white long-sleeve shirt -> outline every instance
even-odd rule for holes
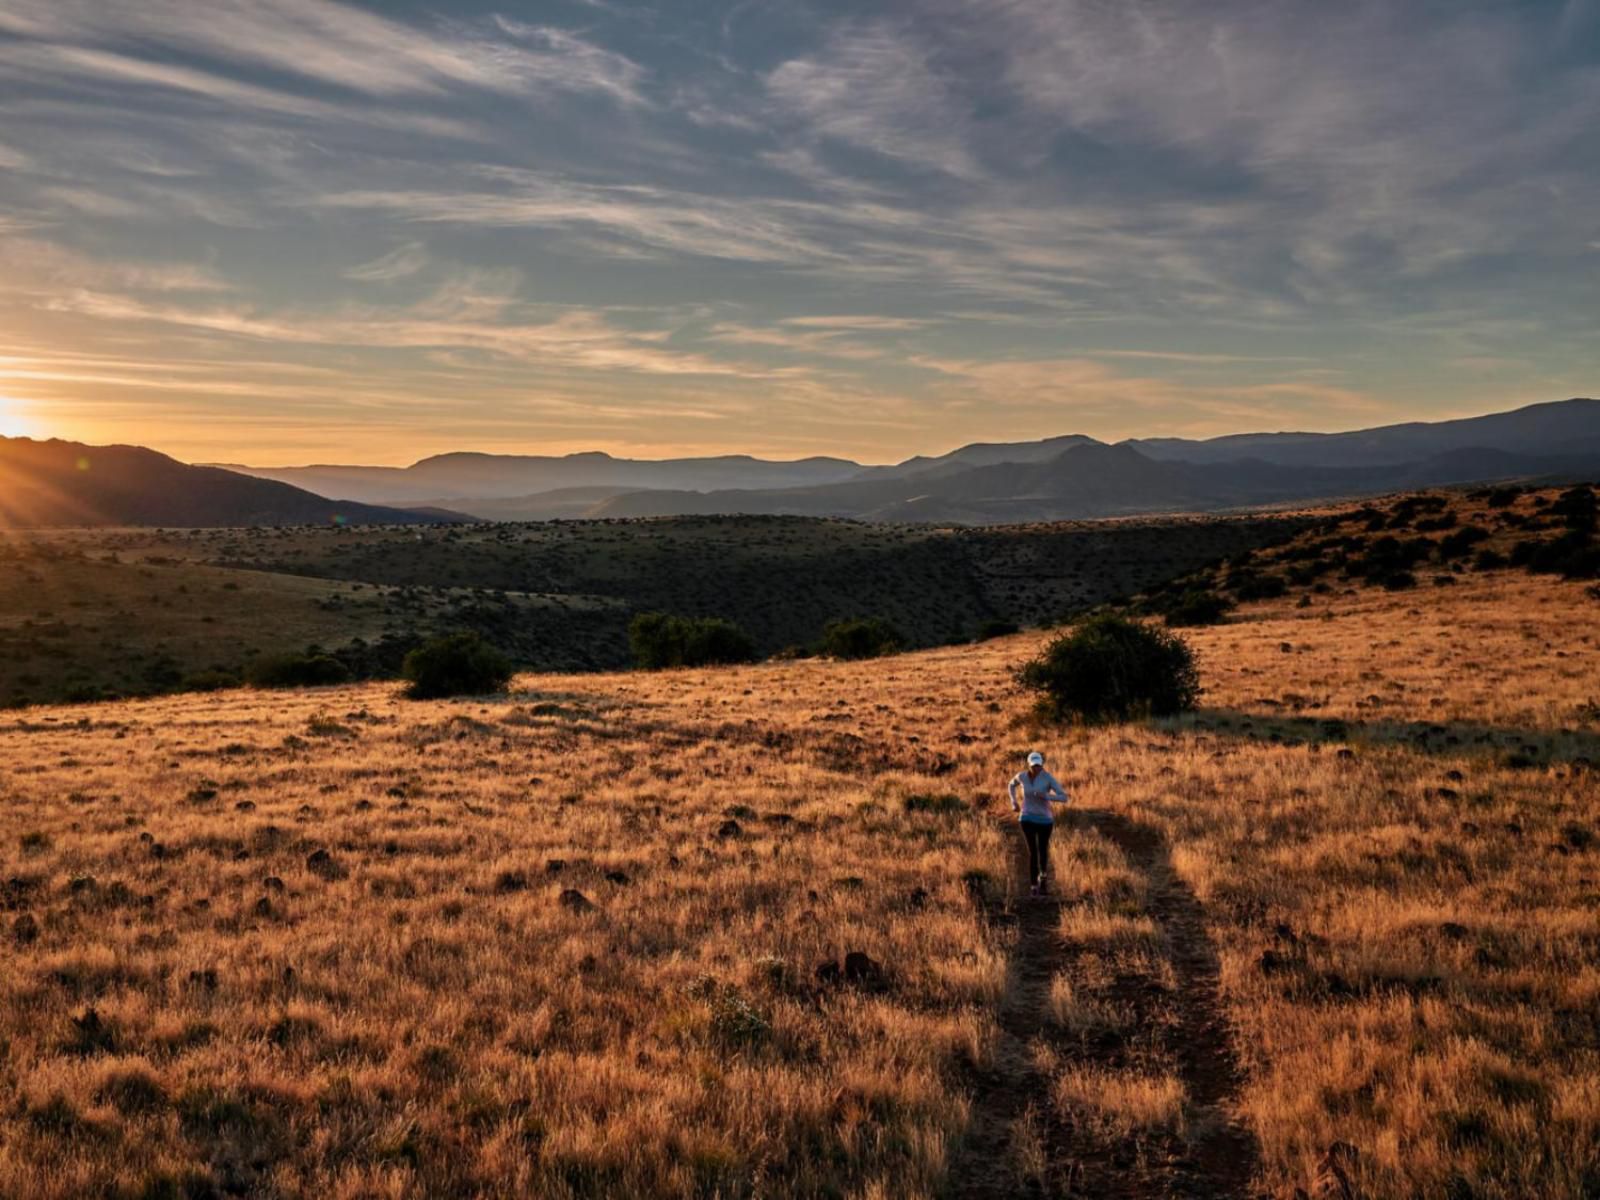
[[[1068,795],[1047,769],[1041,768],[1035,777],[1026,769],[1018,773],[1007,785],[1008,796],[1014,810],[1019,811],[1021,820],[1053,824],[1052,801],[1064,803],[1069,801]],[[1020,808],[1018,801],[1018,788],[1021,793]]]

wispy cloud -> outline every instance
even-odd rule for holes
[[[594,46],[572,34],[500,19],[475,25],[458,21],[422,29],[334,0],[208,0],[202,14],[187,0],[151,0],[138,4],[106,6],[93,0],[8,0],[0,10],[0,30],[42,42],[98,46],[135,43],[171,46],[230,63],[261,66],[337,88],[379,96],[429,95],[459,86],[519,95],[546,89],[601,92],[628,103],[642,102],[636,89],[642,70],[621,55]],[[116,59],[78,50],[77,62],[88,71],[116,69]]]
[[[618,446],[631,408],[655,445],[679,438],[669,412],[718,421],[720,444],[879,454],[994,436],[993,424],[1034,432],[1225,431],[1232,423],[1329,427],[1365,415],[1396,419],[1592,385],[1600,181],[1600,9],[1590,0],[1540,6],[1469,0],[1437,10],[1365,0],[1350,4],[1069,0],[915,0],[850,8],[716,0],[677,9],[622,0],[498,10],[486,0],[428,6],[412,0],[0,0],[0,322],[7,331],[7,386],[36,411],[198,413],[210,401],[232,421],[353,430],[362,414],[414,432],[468,412],[485,437],[581,439],[585,412]]]
[[[419,242],[408,242],[377,258],[345,269],[342,273],[345,278],[363,282],[388,283],[414,275],[428,264],[428,256],[425,246]]]

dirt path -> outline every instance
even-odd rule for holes
[[[1165,843],[1157,832],[1106,810],[1072,814],[1076,826],[1092,828],[1117,847],[1148,884],[1148,911],[1163,930],[1174,986],[1168,989],[1151,975],[1117,975],[1107,998],[1132,1015],[1135,1037],[1069,1038],[1048,1020],[1051,981],[1058,972],[1071,977],[1083,950],[1064,943],[1057,932],[1063,902],[1028,898],[1026,854],[1019,836],[1006,829],[1013,856],[1011,873],[1002,892],[982,898],[991,928],[1011,942],[1005,992],[998,1013],[999,1035],[991,1066],[971,1080],[973,1111],[967,1134],[953,1162],[948,1194],[955,1197],[1073,1196],[1136,1200],[1179,1196],[1196,1200],[1248,1200],[1258,1157],[1254,1139],[1227,1115],[1241,1077],[1218,994],[1216,956],[1205,931],[1202,907],[1172,869]],[[1108,1143],[1065,1118],[1051,1102],[1049,1073],[1038,1060],[1053,1055],[1059,1065],[1123,1069],[1150,1051],[1171,1062],[1187,1093],[1188,1138],[1158,1131]]]

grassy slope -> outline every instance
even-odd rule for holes
[[[1085,1163],[1147,1196],[1185,1187],[1185,1144],[1201,1145],[1218,1112],[1187,1091],[1183,976],[1197,959],[1218,962],[1218,1005],[1244,1076],[1227,1100],[1259,1149],[1258,1184],[1275,1195],[1308,1186],[1331,1143],[1351,1142],[1356,1185],[1368,1196],[1583,1197],[1600,1173],[1596,822],[1598,606],[1581,585],[1496,571],[1408,594],[1368,590],[1249,606],[1233,624],[1192,632],[1209,689],[1200,713],[1148,726],[1036,731],[1008,673],[1040,643],[1036,634],[857,665],[804,662],[709,672],[524,677],[511,698],[416,705],[378,684],[285,695],[231,694],[24,713],[0,723],[0,844],[9,968],[0,984],[2,1067],[19,1100],[0,1114],[0,1194],[64,1197],[188,1176],[261,1194],[760,1194],[931,1195],[980,1116],[967,1103],[975,1081],[1025,1069],[1043,1083],[1011,1125],[1000,1169],[1057,1189]],[[1027,746],[1039,745],[1077,800],[1055,846],[1062,907],[1042,952],[1008,924],[1010,829],[995,823],[1003,781]],[[1040,969],[1054,976],[1021,1067],[1004,1055],[997,1017]],[[854,949],[884,965],[882,983],[826,985],[814,969]],[[1155,902],[1176,888],[1200,906],[1192,930]],[[955,796],[953,804],[908,812],[909,795]],[[563,907],[564,888],[581,890],[594,911]],[[1111,830],[1143,830],[1136,855]]]

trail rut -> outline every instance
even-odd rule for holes
[[[971,1079],[972,1115],[966,1135],[953,1160],[947,1194],[954,1197],[1070,1196],[1133,1200],[1180,1196],[1197,1200],[1250,1200],[1259,1157],[1253,1136],[1230,1116],[1241,1075],[1218,990],[1217,962],[1200,903],[1173,870],[1165,842],[1157,831],[1114,812],[1079,810],[1061,828],[1093,829],[1115,846],[1148,886],[1146,912],[1160,927],[1171,987],[1151,973],[1119,973],[1103,990],[1104,998],[1132,1017],[1126,1036],[1071,1036],[1050,1022],[1051,981],[1059,972],[1071,979],[1087,951],[1063,940],[1058,929],[1064,902],[1054,897],[1038,901],[1026,895],[1027,862],[1021,839],[1006,829],[1012,858],[1004,889],[983,899],[991,933],[1009,941],[1006,985],[997,1015],[999,1034],[990,1065]],[[1112,1140],[1063,1114],[1051,1100],[1052,1075],[1069,1068],[1136,1069],[1157,1059],[1180,1078],[1186,1095],[1186,1134],[1158,1128]]]

